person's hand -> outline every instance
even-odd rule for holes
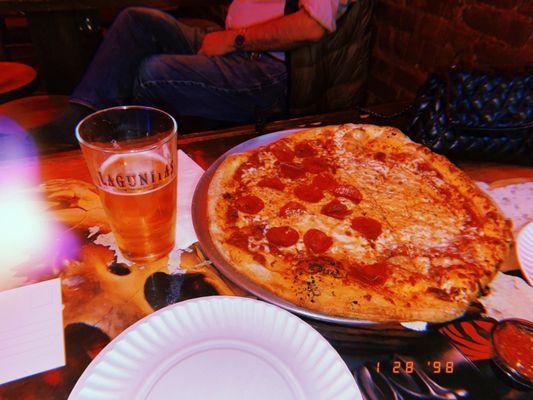
[[[227,54],[235,50],[234,44],[235,36],[233,32],[229,31],[214,31],[205,35],[200,49],[197,54],[204,54],[210,56],[219,56]]]

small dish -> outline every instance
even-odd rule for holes
[[[494,326],[491,332],[491,340],[494,352],[493,357],[494,362],[504,373],[515,381],[529,388],[533,388],[533,323],[522,319],[508,319],[502,321]]]

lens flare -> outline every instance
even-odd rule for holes
[[[47,256],[52,249],[52,241],[54,240],[53,227],[46,215],[45,203],[36,191],[39,173],[36,158],[27,158],[35,153],[35,147],[24,130],[11,120],[0,117],[0,128],[2,151],[3,160],[0,170],[0,291],[17,285],[27,280],[17,275],[17,271],[15,267],[35,259],[42,259]]]
[[[0,197],[0,221],[2,221],[0,235],[0,273],[9,272],[10,267],[29,261],[30,256],[40,255],[45,253],[52,239],[49,224],[45,217],[45,211],[41,201],[27,191],[13,190],[13,188],[2,188],[6,191]]]

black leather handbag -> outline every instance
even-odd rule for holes
[[[434,74],[427,81],[412,106],[412,113],[408,133],[413,140],[423,144],[432,150],[454,159],[492,161],[533,165],[533,73],[529,72],[510,75],[499,73],[491,74],[452,69],[444,75]]]

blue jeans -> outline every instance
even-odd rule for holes
[[[177,116],[194,116],[220,120],[240,122],[251,121],[258,111],[269,115],[283,112],[286,107],[287,83],[287,73],[285,63],[263,53],[259,60],[252,60],[247,53],[233,53],[223,56],[209,56],[197,54],[207,29],[192,27],[182,23],[165,13],[154,9],[134,7],[122,11],[112,25],[83,78],[71,97],[71,101],[97,109],[128,104],[140,104],[162,108]]]

